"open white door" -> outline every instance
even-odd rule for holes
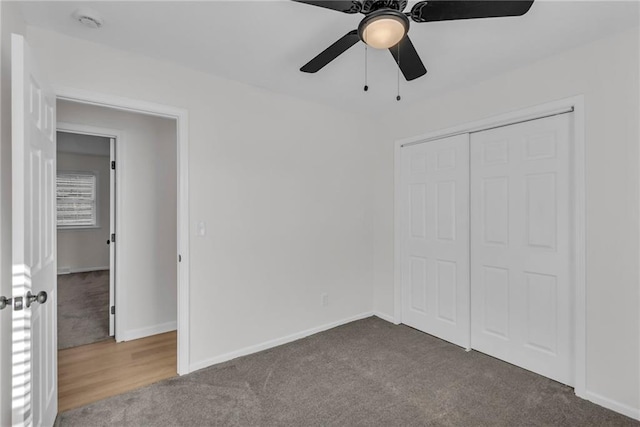
[[[111,137],[110,142],[110,199],[110,235],[107,241],[110,245],[109,250],[109,306],[109,336],[115,336],[115,243],[113,238],[115,235],[115,208],[116,200],[115,193],[116,189],[115,184],[115,139]]]
[[[56,206],[55,191],[56,129],[55,97],[38,71],[30,50],[23,37],[12,34],[12,232],[13,296],[14,302],[12,344],[13,359],[12,410],[12,423],[16,426],[53,426],[57,411],[56,261]]]

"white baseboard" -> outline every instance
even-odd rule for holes
[[[189,364],[189,372],[191,372],[230,360],[292,342],[320,332],[328,330],[341,325],[373,316],[374,312],[365,312],[360,314],[347,318],[302,331],[279,338],[267,341],[256,345],[250,346],[218,356]]]
[[[57,274],[60,275],[86,272],[99,271],[109,270],[111,268],[108,266],[103,266],[99,267],[94,267],[78,268],[62,267],[58,268]]]
[[[129,341],[163,333],[171,331],[177,330],[177,321],[172,321],[161,324],[148,327],[131,330],[123,332],[121,336],[118,333],[117,340],[118,342]]]
[[[375,311],[374,310],[373,315],[380,318],[381,319],[386,321],[397,325],[398,323],[395,322],[394,317],[385,313]]]
[[[601,406],[619,413],[627,416],[636,420],[640,420],[640,408],[634,408],[630,406],[616,401],[593,392],[587,390],[584,394],[583,398]]]

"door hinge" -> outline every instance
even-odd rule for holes
[[[112,233],[111,235],[111,239],[110,239],[112,243],[115,243],[116,240],[115,233]]]
[[[111,161],[111,169],[114,170],[115,170],[116,166],[116,162],[115,161]]]
[[[110,310],[111,315],[115,315],[115,306],[112,306],[111,305]]]

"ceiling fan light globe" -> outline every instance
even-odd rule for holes
[[[396,45],[405,37],[409,27],[409,22],[405,15],[394,11],[386,10],[379,13],[375,13],[363,19],[359,27],[359,34],[362,41],[372,48],[381,49],[387,49]]]
[[[393,19],[380,19],[368,25],[364,32],[365,42],[371,47],[379,49],[387,49],[397,44],[405,35],[405,28],[401,23]]]

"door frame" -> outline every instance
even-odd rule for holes
[[[102,137],[107,138],[113,141],[116,163],[119,163],[118,156],[119,148],[122,143],[122,134],[119,130],[74,123],[64,122],[58,121],[56,125],[56,131],[61,132]],[[110,290],[110,305],[123,307],[124,303],[122,297],[118,298],[117,285],[119,281],[118,272],[115,266],[112,272],[110,267],[110,283],[113,277],[114,283],[114,288]],[[111,225],[115,222],[117,228],[117,218],[122,217],[119,208],[122,204],[117,191],[115,191],[116,202],[115,205],[115,218],[111,218],[111,212],[110,212],[108,236],[110,240]],[[122,334],[118,335],[118,331],[125,330],[122,326],[125,322],[118,319],[127,317],[119,315],[115,317],[115,333],[114,337],[117,342],[123,341]],[[111,260],[111,253],[109,266],[111,267],[112,261],[117,265],[118,251],[114,247],[115,259]],[[115,173],[116,186],[120,178],[117,167]],[[114,190],[110,184],[110,193]],[[110,201],[114,195],[110,194]],[[112,147],[110,142],[110,153]],[[110,324],[111,322],[111,313],[110,315]]]
[[[102,93],[67,87],[54,86],[57,100],[63,100],[103,107],[124,111],[162,117],[176,120],[177,158],[177,248],[181,261],[176,260],[178,268],[177,281],[177,371],[178,375],[184,375],[190,373],[189,362],[189,298],[190,294],[189,255],[189,230],[188,153],[188,111],[181,108],[145,101],[110,95]],[[116,217],[117,215],[122,203],[116,203]],[[122,316],[116,316],[116,334],[118,330],[118,320]],[[118,150],[116,146],[116,162],[118,163]],[[116,180],[118,180],[118,168],[116,168]],[[116,264],[118,255],[116,250]],[[118,299],[118,291],[115,298]]]
[[[401,266],[402,254],[401,229],[402,223],[401,204],[401,150],[403,146],[414,145],[465,133],[471,133],[573,111],[573,145],[571,154],[572,168],[570,174],[573,196],[571,203],[573,224],[572,235],[573,250],[571,255],[573,261],[572,270],[574,281],[573,309],[574,321],[574,338],[575,394],[579,397],[586,398],[586,210],[585,197],[586,191],[585,168],[585,118],[584,95],[579,95],[492,116],[475,121],[395,141],[394,146],[394,312],[393,319],[395,324],[402,323],[402,277]]]
[[[116,282],[115,278],[116,272],[116,262],[117,248],[115,245],[111,245],[113,236],[116,232],[116,208],[118,204],[116,200],[117,194],[116,188],[117,184],[116,170],[114,166],[116,159],[116,144],[118,140],[115,136],[109,139],[109,182],[109,234],[107,242],[110,242],[109,251],[109,269],[110,273],[109,278],[109,335],[116,338],[115,318],[116,320],[115,309],[116,303],[115,299],[116,291]]]

